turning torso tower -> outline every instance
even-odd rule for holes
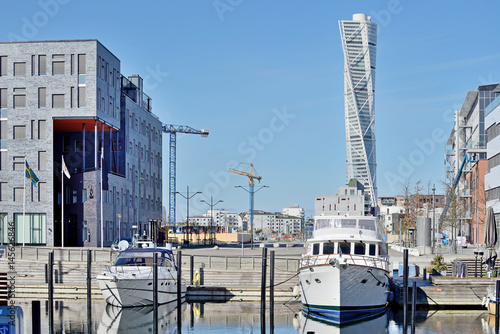
[[[375,118],[374,105],[375,79],[376,60],[377,26],[366,14],[354,14],[352,21],[339,21],[344,57],[344,91],[347,163],[346,170],[346,184],[350,179],[355,178],[364,186],[365,196],[365,212],[373,211],[377,205],[376,164]]]

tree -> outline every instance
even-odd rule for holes
[[[400,218],[401,224],[401,229],[400,233],[408,233],[408,229],[414,229],[415,231],[417,218],[423,216],[424,212],[423,202],[421,197],[421,193],[424,188],[421,184],[420,180],[412,187],[410,179],[409,178],[403,186],[404,201],[403,205],[404,209],[404,215]]]

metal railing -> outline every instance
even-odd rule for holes
[[[320,265],[331,264],[331,260],[332,261],[340,259],[345,259],[345,264],[360,265],[379,268],[379,269],[388,270],[389,266],[389,262],[387,257],[376,257],[360,255],[344,254],[333,254],[329,255],[306,256],[300,260],[300,267],[315,266]]]

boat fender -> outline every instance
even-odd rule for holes
[[[296,297],[300,296],[300,290],[299,285],[295,285],[293,289],[293,295]]]
[[[198,287],[200,285],[201,277],[200,273],[197,270],[194,275],[193,280],[194,285]]]

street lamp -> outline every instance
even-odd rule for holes
[[[178,192],[174,192],[174,194],[178,194],[180,195],[187,200],[187,217],[186,222],[187,232],[186,230],[187,237],[187,241],[186,238],[186,234],[184,240],[187,245],[189,245],[189,200],[193,197],[198,194],[201,194],[201,192],[199,192],[193,193],[190,197],[189,192],[189,186],[187,186],[187,194],[185,197],[182,193]]]
[[[433,210],[432,227],[432,249],[434,253],[435,251],[435,237],[436,233],[435,228],[435,191],[436,189],[434,184],[432,189],[433,193]]]
[[[204,200],[200,200],[200,202],[202,202],[210,206],[210,218],[211,216],[210,223],[210,229],[209,227],[210,235],[210,244],[212,244],[214,243],[213,232],[213,207],[219,203],[223,202],[223,200],[219,200],[215,203],[213,203],[213,196],[211,196],[211,200],[210,203],[209,203]]]
[[[117,214],[117,216],[119,219],[118,230],[119,228],[119,241],[121,238],[121,218],[124,216],[121,214]]]
[[[254,214],[254,195],[255,193],[263,188],[268,188],[270,187],[266,185],[262,186],[256,190],[255,191],[254,186],[252,183],[249,187],[250,189],[248,190],[245,188],[241,186],[235,186],[235,188],[240,188],[246,191],[250,194],[250,211],[249,209],[250,224],[251,248],[253,251],[253,230],[254,226],[253,222]]]

